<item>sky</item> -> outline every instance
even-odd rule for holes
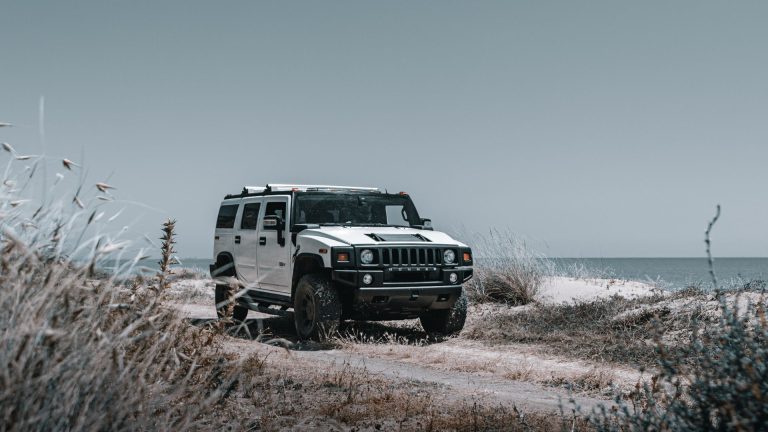
[[[106,181],[118,188],[113,192],[128,208],[116,221],[155,238],[164,217],[177,218],[180,257],[210,257],[215,219],[220,198],[247,185],[298,183],[374,186],[410,193],[423,217],[430,217],[437,229],[483,233],[492,228],[516,232],[547,255],[569,257],[654,257],[703,256],[705,228],[719,202],[724,210],[713,234],[715,256],[768,256],[768,25],[768,2],[674,1],[305,1],[18,1],[0,0],[0,120],[18,127],[0,130],[0,141],[8,141],[20,152],[50,155],[52,170],[61,169],[54,159],[66,156],[83,164],[91,181]],[[38,135],[39,102],[44,97],[45,145]]]

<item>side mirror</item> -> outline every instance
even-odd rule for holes
[[[277,240],[280,246],[285,246],[285,242],[284,231],[285,225],[283,219],[279,216],[274,215],[270,215],[263,218],[263,229],[268,230],[273,230],[277,231]]]

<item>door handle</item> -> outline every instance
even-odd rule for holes
[[[260,237],[259,240],[259,245],[266,245],[267,240],[266,237]]]
[[[235,235],[234,241],[236,244],[240,244],[241,242],[241,236],[237,235],[236,237]]]

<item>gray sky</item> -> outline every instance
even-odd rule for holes
[[[122,223],[141,213],[135,229],[156,235],[165,216],[179,219],[179,256],[208,257],[211,252],[214,220],[220,197],[248,185],[282,182],[369,185],[410,192],[424,217],[431,217],[438,228],[464,226],[469,230],[510,229],[531,239],[550,256],[702,256],[703,232],[717,202],[723,204],[723,216],[715,231],[715,253],[721,256],[768,256],[768,48],[768,2],[657,1],[630,2],[602,1],[429,2],[395,1],[303,2],[99,1],[18,1],[2,1],[0,17],[0,119],[21,125],[13,130],[3,130],[0,139],[29,154],[41,151],[36,132],[38,98],[46,97],[47,154],[78,159],[83,152],[93,182],[109,178],[120,198],[139,201],[164,211],[130,210]]]

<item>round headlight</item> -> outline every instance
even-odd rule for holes
[[[360,259],[363,264],[370,264],[372,263],[374,259],[374,255],[372,251],[368,249],[364,249],[361,253]]]
[[[449,277],[449,281],[454,284],[457,283],[458,279],[458,275],[455,273],[450,273]]]
[[[444,251],[444,262],[447,264],[451,264],[455,262],[455,257],[456,259],[455,252],[449,249]]]
[[[369,285],[372,283],[373,279],[372,275],[370,274],[364,274],[363,278],[362,280],[365,285]]]

